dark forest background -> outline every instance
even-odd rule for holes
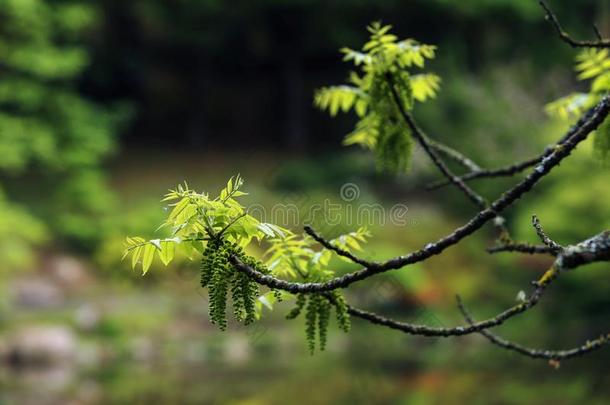
[[[428,43],[438,44],[442,57],[432,67],[448,81],[463,75],[484,75],[489,69],[522,63],[531,81],[543,81],[560,62],[569,71],[573,52],[553,35],[536,1],[525,0],[503,1],[335,1],[141,1],[97,1],[101,18],[87,35],[93,61],[80,78],[82,91],[99,101],[129,100],[135,108],[134,120],[121,138],[124,143],[133,144],[144,138],[152,145],[182,145],[186,148],[225,147],[228,135],[238,143],[299,151],[338,146],[350,119],[334,122],[312,108],[312,91],[324,84],[341,82],[346,76],[346,66],[342,63],[338,49],[344,46],[358,47],[366,38],[365,26],[375,19],[394,25],[396,31]],[[577,36],[591,37],[593,22],[604,22],[608,7],[593,1],[581,1],[576,8],[572,3],[555,1],[556,11]],[[453,107],[449,100],[442,98],[438,101],[446,111]],[[561,95],[564,91],[558,85],[554,92]]]

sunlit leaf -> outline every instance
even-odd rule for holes
[[[142,262],[142,267],[143,275],[147,273],[152,263],[156,249],[154,245],[152,244],[147,244],[143,247]]]

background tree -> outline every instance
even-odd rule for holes
[[[90,53],[82,41],[92,29],[92,22],[99,16],[99,10],[90,5],[77,2],[57,2],[8,0],[0,3],[0,55],[2,78],[0,85],[0,152],[3,157],[0,163],[5,187],[12,191],[26,176],[40,179],[39,186],[26,192],[22,199],[34,197],[41,203],[29,213],[2,198],[1,230],[4,229],[2,246],[8,258],[14,257],[18,261],[26,257],[25,250],[30,242],[40,242],[47,228],[60,238],[91,248],[103,233],[107,215],[114,202],[99,166],[115,148],[115,136],[121,116],[117,114],[118,110],[105,107],[87,98],[79,88],[79,77],[90,63]],[[13,233],[14,228],[18,230],[18,236]],[[19,222],[24,226],[13,226]]]

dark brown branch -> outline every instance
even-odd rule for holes
[[[553,149],[528,176],[506,192],[499,198],[491,204],[490,208],[482,210],[464,225],[456,229],[452,233],[409,254],[391,259],[374,267],[366,267],[360,270],[340,276],[325,282],[309,283],[289,282],[257,271],[243,264],[235,257],[229,258],[236,269],[245,273],[260,284],[294,293],[328,291],[339,288],[344,288],[356,282],[386,271],[398,269],[411,264],[420,262],[440,253],[449,247],[456,244],[479,229],[498,214],[524,195],[564,159],[603,122],[610,112],[610,100],[605,96],[599,104],[589,111],[569,132],[565,137],[565,141]]]
[[[487,330],[482,330],[478,332],[486,338],[493,344],[502,348],[514,351],[530,358],[551,360],[559,361],[582,356],[599,349],[610,342],[610,334],[603,335],[596,339],[585,343],[584,345],[575,348],[564,350],[557,350],[535,349],[529,348],[514,342],[509,341],[494,334]],[[467,322],[471,325],[477,324],[458,296],[457,299],[459,308]]]
[[[521,304],[514,306],[492,318],[479,322],[467,325],[448,328],[440,327],[432,327],[425,325],[419,325],[406,322],[397,321],[371,312],[348,306],[348,313],[353,316],[367,321],[373,324],[383,326],[412,335],[449,337],[450,336],[460,336],[480,332],[486,329],[498,326],[517,315],[527,311],[536,305],[539,301],[542,292],[535,292],[529,300]]]
[[[562,28],[556,15],[546,3],[542,0],[538,1],[545,12],[545,18],[550,21],[560,39],[571,46],[577,48],[585,47],[588,48],[610,48],[610,39],[601,39],[601,35],[595,26],[596,36],[599,38],[595,41],[585,40],[575,40]]]
[[[564,248],[558,256],[559,265],[566,269],[572,269],[587,264],[597,262],[605,262],[610,261],[610,230],[606,230],[576,245],[571,245]]]

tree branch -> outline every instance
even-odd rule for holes
[[[542,0],[538,1],[545,12],[545,18],[551,23],[560,39],[571,46],[575,48],[585,47],[590,48],[610,48],[610,39],[602,39],[598,29],[593,25],[598,39],[596,41],[584,40],[575,40],[562,28],[556,15],[546,3]]]
[[[451,171],[441,158],[438,155],[435,150],[431,145],[428,137],[421,128],[419,128],[414,119],[404,107],[395,85],[393,77],[390,73],[386,73],[386,78],[396,106],[405,123],[411,129],[411,134],[419,143],[435,165],[447,179],[459,189],[477,206],[481,209],[490,209],[489,204],[485,199],[471,188]],[[498,229],[501,235],[507,235],[508,231],[504,224],[504,219],[495,214],[498,220],[493,223]],[[466,158],[454,150],[452,155],[459,158],[463,163]]]
[[[260,284],[294,293],[328,291],[339,288],[344,288],[356,282],[386,271],[401,268],[410,264],[420,262],[440,253],[449,247],[456,244],[479,229],[485,224],[532,189],[535,185],[563,160],[604,121],[610,112],[610,100],[605,96],[590,112],[586,114],[570,132],[571,134],[564,142],[555,147],[549,155],[543,158],[538,166],[524,179],[507,191],[488,208],[479,212],[465,224],[439,240],[409,254],[391,259],[374,267],[366,267],[360,270],[337,277],[326,282],[308,283],[289,282],[257,271],[243,264],[235,257],[229,258],[236,269],[245,273]]]
[[[383,326],[413,335],[450,337],[448,336],[461,336],[477,332],[482,333],[488,329],[502,324],[512,317],[524,313],[537,305],[546,289],[557,279],[562,272],[595,261],[610,261],[610,231],[605,231],[579,244],[562,249],[557,253],[558,257],[550,268],[537,280],[533,282],[534,290],[527,299],[493,317],[476,323],[467,317],[468,325],[449,328],[421,325],[398,321],[367,311],[356,308],[348,305],[348,314],[366,320],[373,324]],[[532,351],[538,353],[550,353],[556,356],[574,356],[581,352],[581,348],[568,351],[555,352],[543,351]],[[465,309],[458,295],[458,304],[461,311],[465,314]],[[333,302],[332,297],[324,292],[324,296]],[[517,345],[510,343],[510,347],[517,347]]]
[[[474,323],[469,323],[469,325],[449,328],[439,327],[433,327],[398,321],[379,315],[375,313],[359,309],[348,305],[348,313],[353,316],[366,320],[374,324],[388,327],[409,334],[427,336],[440,336],[444,337],[453,336],[460,336],[482,331],[486,329],[498,326],[515,316],[525,312],[531,309],[538,304],[544,292],[553,281],[559,276],[561,269],[558,264],[554,264],[539,280],[532,282],[535,288],[528,298],[495,316],[486,320]],[[328,294],[324,294],[328,299],[333,300]]]
[[[512,307],[489,319],[467,325],[448,328],[440,327],[433,327],[398,321],[379,315],[375,313],[348,306],[348,313],[353,316],[367,321],[373,324],[383,326],[412,335],[449,337],[450,336],[460,336],[480,332],[489,328],[498,326],[517,315],[524,313],[534,307],[539,301],[548,282],[537,287],[531,295],[528,300]]]
[[[610,334],[603,335],[596,339],[591,341],[587,341],[584,345],[575,348],[563,350],[532,349],[510,341],[496,335],[487,330],[480,330],[479,333],[489,340],[493,344],[502,348],[514,351],[531,358],[540,359],[553,360],[558,361],[582,356],[599,349],[610,342]],[[458,295],[457,299],[458,306],[466,321],[471,325],[477,324]]]
[[[548,254],[555,255],[549,247],[545,245],[534,245],[526,243],[516,243],[512,242],[492,247],[486,249],[488,253],[492,254],[504,252],[514,252],[530,254]]]

